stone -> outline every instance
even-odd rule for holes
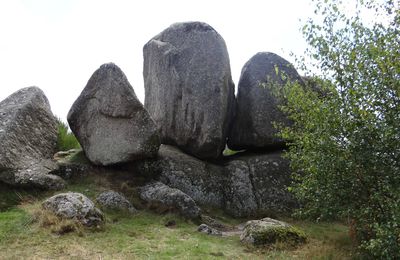
[[[107,209],[117,210],[124,211],[128,212],[132,214],[137,213],[137,211],[130,202],[124,195],[120,193],[115,191],[109,190],[110,191],[105,191],[101,193],[97,196],[96,201],[102,208]]]
[[[287,125],[291,123],[278,107],[283,102],[272,93],[278,91],[287,81],[303,83],[301,77],[290,63],[281,57],[273,53],[265,52],[260,52],[253,56],[243,67],[239,81],[235,117],[228,139],[228,144],[229,148],[234,150],[253,149],[270,149],[281,148],[285,146],[285,142],[276,136],[277,132],[273,124],[276,123]]]
[[[251,153],[239,154],[228,161],[225,167],[228,178],[225,185],[226,189],[225,194],[225,208],[227,212],[236,217],[242,217],[269,214],[270,215],[286,215],[291,213],[298,205],[297,201],[287,188],[291,182],[289,161],[282,157],[282,152],[279,151],[270,153]]]
[[[27,87],[19,90],[0,102],[0,181],[16,186],[29,187],[34,187],[46,189],[60,189],[64,187],[65,183],[63,179],[51,173],[57,169],[57,165],[51,158],[56,151],[57,141],[57,123],[55,118],[51,111],[49,102],[42,90],[36,87]]]
[[[242,243],[257,246],[265,245],[269,245],[273,244],[277,242],[282,242],[292,246],[295,246],[306,242],[307,238],[303,231],[287,223],[270,218],[264,218],[260,220],[254,220],[248,221],[245,225],[241,235],[240,234],[240,239]]]
[[[222,236],[222,232],[205,224],[201,224],[201,226],[200,224],[197,230],[202,233],[204,233],[210,235],[218,236]]]
[[[235,217],[244,217],[254,215],[258,212],[258,206],[251,177],[249,166],[245,161],[236,160],[228,163],[226,167],[228,174],[228,179],[226,187],[225,200],[225,208],[227,212],[231,215]]]
[[[125,75],[119,67],[112,63],[102,65],[97,71],[95,71],[82,92],[71,108],[68,114],[68,121],[71,129],[77,138],[83,149],[88,159],[94,164],[103,166],[122,163],[156,156],[160,143],[160,141],[156,125],[137,98],[133,89]]]
[[[144,67],[143,71],[145,91],[145,106],[160,129],[161,140],[163,144],[170,144],[178,147],[187,153],[202,159],[212,159],[219,158],[224,150],[232,116],[234,104],[234,85],[231,78],[230,62],[225,42],[221,36],[209,25],[201,22],[175,23],[151,39],[143,48],[144,56]]]
[[[80,193],[70,192],[58,194],[47,199],[42,203],[43,208],[50,211],[59,217],[67,219],[73,219],[79,222],[85,226],[97,226],[103,224],[104,220],[104,215],[99,209],[95,207],[94,203],[88,198],[84,195]]]
[[[184,153],[175,147],[167,145],[161,145],[159,152],[157,161],[159,172],[158,180],[169,186],[180,190],[187,194],[199,204],[202,205],[213,206],[218,208],[222,208],[224,204],[224,194],[225,176],[223,167],[211,163],[205,162]]]
[[[152,206],[160,207],[161,206],[167,209],[177,210],[185,217],[192,219],[196,219],[200,218],[201,213],[201,209],[197,206],[194,200],[189,196],[181,191],[177,189],[172,188],[160,182],[154,182],[146,185],[140,189],[139,195],[141,199],[147,202]]]

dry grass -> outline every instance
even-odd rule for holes
[[[24,203],[0,213],[0,259],[350,259],[352,250],[351,240],[348,235],[348,227],[338,223],[314,223],[301,221],[285,220],[298,226],[304,230],[308,236],[308,243],[296,248],[275,247],[265,248],[244,247],[240,242],[239,237],[218,237],[210,236],[197,232],[197,225],[176,215],[170,214],[162,215],[146,210],[141,210],[139,214],[129,215],[116,212],[106,212],[106,224],[100,230],[84,228],[71,220],[63,220],[49,212],[42,209],[41,205],[42,197],[28,199],[20,198]],[[91,179],[83,180],[69,186],[68,190],[83,193],[93,200],[99,191],[112,188],[112,184],[105,179],[99,178],[95,182]],[[210,215],[217,216],[220,221],[232,225],[238,224],[239,220],[230,218],[217,211],[211,211]],[[165,223],[173,221],[176,223],[173,228],[165,227]]]

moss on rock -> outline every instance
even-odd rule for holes
[[[269,218],[265,218],[260,220],[252,220],[247,222],[242,233],[241,238],[242,243],[249,244],[256,246],[265,245],[271,245],[277,243],[284,243],[290,246],[295,246],[306,242],[307,238],[304,232],[298,228],[281,221]]]

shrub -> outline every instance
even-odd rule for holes
[[[365,258],[394,259],[400,258],[400,98],[400,12],[394,1],[357,1],[355,15],[349,16],[351,8],[341,5],[342,1],[317,0],[315,13],[323,18],[308,21],[304,28],[304,35],[310,47],[306,53],[307,59],[314,61],[316,71],[321,71],[321,79],[317,85],[327,94],[321,96],[311,88],[303,88],[296,84],[287,84],[283,91],[287,104],[281,108],[293,122],[292,126],[281,129],[281,137],[290,140],[290,148],[287,154],[295,174],[295,182],[292,189],[302,203],[302,207],[297,214],[317,219],[325,218],[347,218],[351,220],[353,233]],[[366,9],[374,16],[374,22],[368,24],[362,21],[361,14]]]
[[[59,151],[67,151],[67,150],[80,148],[80,145],[78,141],[72,132],[69,131],[69,128],[67,124],[63,122],[60,118],[57,118],[58,128],[58,132],[57,147]]]

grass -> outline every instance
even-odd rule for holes
[[[80,148],[80,145],[78,141],[72,132],[69,131],[69,128],[67,124],[63,122],[60,118],[57,118],[58,130],[58,134],[57,145],[58,151],[67,151],[71,149],[76,149]]]
[[[23,193],[18,201],[13,201],[19,205],[10,206],[7,210],[0,212],[0,259],[50,259],[188,259],[334,259],[343,259],[350,258],[352,248],[348,233],[348,229],[345,225],[338,223],[316,223],[300,221],[285,220],[302,228],[309,237],[308,243],[295,249],[279,248],[255,248],[243,246],[237,236],[231,237],[218,237],[210,236],[197,232],[197,224],[193,223],[173,214],[160,215],[141,207],[140,213],[133,215],[110,211],[105,212],[106,216],[106,224],[98,230],[73,226],[70,222],[62,222],[41,209],[40,202],[50,194],[35,194],[34,200],[29,193]],[[104,178],[90,176],[70,184],[66,190],[81,192],[92,199],[103,190],[117,187],[113,183]],[[208,212],[228,224],[239,224],[238,220],[230,218],[218,211]],[[173,228],[164,225],[171,220],[175,220],[176,224]],[[0,198],[4,196],[5,190],[0,190]]]

